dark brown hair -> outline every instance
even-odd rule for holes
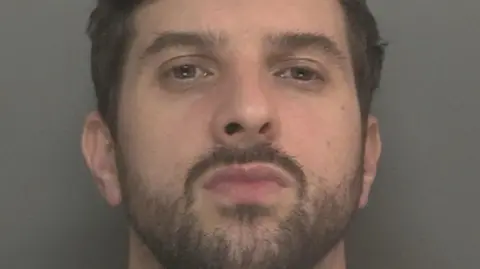
[[[129,50],[134,32],[132,21],[133,13],[140,6],[146,4],[154,0],[97,0],[97,5],[90,16],[87,32],[91,40],[91,72],[97,99],[97,109],[108,125],[113,136],[116,130],[116,119],[119,91],[121,83],[126,56]],[[339,0],[342,5],[347,23],[349,43],[351,52],[358,97],[362,115],[364,119],[369,114],[373,92],[378,89],[384,56],[385,45],[380,36],[376,21],[364,0]]]

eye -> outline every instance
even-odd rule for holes
[[[193,64],[184,64],[182,65],[174,66],[169,70],[167,71],[166,76],[170,76],[172,78],[176,80],[193,80],[211,75],[211,72],[208,71],[197,66]]]
[[[190,55],[182,55],[170,59],[160,64],[156,72],[156,82],[161,89],[171,92],[182,93],[192,90],[209,89],[217,80],[219,72],[218,65],[214,60],[204,56]]]
[[[302,82],[307,82],[316,80],[320,80],[323,81],[324,77],[317,71],[313,69],[308,67],[297,66],[295,67],[291,67],[284,69],[281,70],[275,73],[275,75],[283,79],[291,79],[296,80]]]

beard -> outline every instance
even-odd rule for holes
[[[219,147],[200,158],[189,170],[184,180],[183,193],[173,193],[166,191],[153,191],[143,183],[147,181],[130,168],[117,148],[117,165],[119,172],[123,199],[130,225],[138,237],[152,253],[163,269],[312,269],[321,262],[328,254],[343,238],[356,211],[362,188],[363,162],[360,153],[357,164],[333,187],[322,187],[327,180],[319,176],[312,175],[307,178],[305,171],[292,157],[268,144],[261,144],[242,149]],[[274,208],[257,205],[238,205],[218,209],[218,214],[230,221],[223,223],[218,223],[213,230],[206,231],[201,224],[201,216],[192,209],[195,203],[194,184],[204,173],[217,167],[233,164],[246,164],[262,162],[275,165],[287,172],[295,179],[297,186],[295,203],[287,216],[276,221],[274,227],[263,225],[259,219],[273,216]],[[314,195],[306,195],[313,184],[318,184]],[[179,178],[172,178],[170,182],[178,182]]]

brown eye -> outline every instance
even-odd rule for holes
[[[310,68],[306,67],[292,67],[282,70],[276,74],[278,76],[285,79],[291,79],[300,81],[305,82],[316,80],[323,80],[323,76],[318,72]]]
[[[185,64],[185,65],[176,66],[171,69],[171,74],[175,79],[182,80],[189,80],[197,78],[197,76],[206,76],[207,74],[194,65],[189,64]]]
[[[172,92],[186,92],[187,90],[204,89],[215,82],[215,68],[214,64],[207,61],[200,61],[203,59],[187,59],[189,60],[183,59],[176,59],[175,64],[171,61],[164,64],[159,68],[158,73],[157,81],[162,89]]]

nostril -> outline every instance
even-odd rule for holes
[[[229,135],[233,135],[234,134],[242,131],[243,129],[243,128],[239,123],[234,122],[227,124],[225,127],[225,133]]]
[[[260,134],[264,134],[268,132],[271,127],[271,124],[269,122],[265,123],[260,129],[259,132]]]

